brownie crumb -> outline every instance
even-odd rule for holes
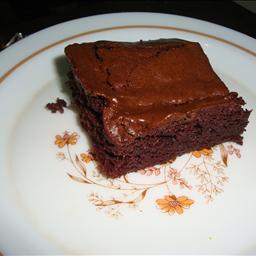
[[[57,97],[56,103],[48,103],[46,106],[46,108],[52,112],[52,113],[56,113],[57,111],[61,113],[64,113],[64,107],[67,107],[67,104],[65,100],[58,98]]]

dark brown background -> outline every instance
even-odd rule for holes
[[[72,1],[66,0],[55,0],[51,1],[47,0],[42,1],[40,0],[31,2],[27,1],[1,0],[0,5],[1,12],[0,19],[1,24],[0,29],[0,43],[7,42],[10,37],[16,32],[22,32],[25,36],[49,26],[65,21],[77,18],[98,14],[116,12],[139,11],[148,11],[175,14],[198,18],[219,24],[239,31],[255,38],[256,38],[256,15],[232,1],[192,1],[144,0],[103,0],[99,1],[95,0],[76,0]]]

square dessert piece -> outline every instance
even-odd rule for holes
[[[115,178],[127,173],[158,164],[164,163],[185,153],[210,147],[227,141],[231,141],[242,144],[242,139],[241,135],[245,130],[250,112],[241,108],[245,103],[237,93],[230,92],[213,70],[199,43],[175,39],[163,39],[152,41],[142,41],[134,43],[103,41],[69,45],[64,49],[68,60],[71,65],[71,85],[74,101],[79,111],[81,123],[88,133],[92,143],[92,150],[102,172],[108,177]]]

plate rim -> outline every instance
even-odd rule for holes
[[[17,60],[14,65],[10,65],[10,67],[6,70],[3,73],[0,77],[0,85],[12,74],[21,66],[39,54],[53,47],[70,40],[83,36],[91,34],[113,30],[132,29],[140,28],[153,29],[159,29],[172,30],[189,33],[195,34],[201,36],[207,37],[232,46],[249,54],[254,57],[256,57],[256,52],[249,47],[233,41],[224,37],[220,37],[214,33],[209,33],[203,32],[199,30],[194,30],[187,28],[184,25],[180,27],[175,26],[159,25],[150,25],[145,21],[137,24],[106,27],[99,28],[90,30],[85,30],[79,33],[75,33],[53,42],[49,43],[45,46],[33,51],[26,56],[21,58],[21,60]],[[194,18],[183,16],[168,14],[149,12],[127,12],[123,13],[122,12],[118,13],[113,13],[96,15],[75,19],[54,25],[44,29],[32,34],[20,41],[11,46],[0,53],[0,57],[6,55],[11,54],[15,50],[19,50],[18,48],[25,46],[29,39],[32,42],[35,37],[39,36],[43,33],[50,33],[61,26],[73,25],[71,24],[79,22],[89,19],[98,19],[112,17],[114,16],[118,18],[118,16],[123,15],[146,15],[146,16],[150,15],[155,16],[170,17],[183,20],[185,23],[191,21],[202,23],[202,25],[213,26],[217,29],[223,29],[229,32],[240,36],[248,40],[256,41],[255,39],[235,30],[213,23],[206,21]],[[0,66],[1,64],[1,58],[0,59]]]

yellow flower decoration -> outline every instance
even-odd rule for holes
[[[188,209],[194,202],[194,201],[185,196],[181,196],[177,198],[176,197],[175,195],[167,195],[169,196],[165,196],[164,199],[160,199],[156,200],[156,202],[159,208],[164,212],[166,212],[172,215],[176,212],[176,213],[181,214],[184,212],[184,209]]]
[[[192,154],[194,157],[199,158],[203,155],[208,156],[212,154],[213,152],[213,150],[211,149],[204,149],[197,151],[193,151]]]
[[[76,144],[79,137],[79,135],[78,134],[74,132],[71,134],[67,133],[69,132],[64,132],[63,136],[59,135],[56,135],[55,138],[55,146],[56,144],[59,148],[63,148],[66,145],[74,145]]]
[[[92,161],[93,160],[94,160],[93,156],[91,154],[81,153],[80,156],[82,161],[86,163],[88,163]]]

